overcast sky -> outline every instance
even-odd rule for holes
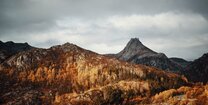
[[[181,57],[190,60],[200,57],[203,53],[208,52],[208,0],[0,0],[0,40],[4,41],[27,42],[33,46],[47,48],[51,46],[68,42],[76,44],[84,48],[100,53],[116,53],[123,49],[130,39],[135,37],[139,38],[142,43],[148,47],[158,52],[163,52],[169,57]]]

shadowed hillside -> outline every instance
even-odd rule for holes
[[[14,55],[22,51],[26,51],[33,48],[34,47],[32,47],[27,43],[15,43],[11,41],[5,42],[5,43],[1,41],[0,42],[0,64],[2,62],[13,55]]]
[[[190,81],[197,82],[202,82],[206,84],[208,81],[208,76],[207,78],[208,74],[208,53],[205,54],[199,58],[195,60],[187,66],[185,70],[184,71],[185,76],[187,76],[187,77]]]

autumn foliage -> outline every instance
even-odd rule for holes
[[[105,104],[125,104],[129,102],[133,99],[137,97],[137,99],[143,99],[146,97],[150,97],[154,95],[159,92],[169,89],[174,89],[184,85],[188,84],[186,78],[179,75],[154,68],[142,65],[129,64],[129,63],[117,60],[118,59],[103,56],[93,52],[83,49],[77,46],[72,44],[67,43],[60,46],[55,46],[48,49],[37,49],[37,48],[27,51],[19,53],[4,62],[0,65],[1,89],[1,95],[2,103],[7,103],[12,100],[15,102],[19,102],[20,100],[14,100],[7,97],[16,97],[19,95],[17,94],[10,94],[11,93],[17,93],[21,90],[22,94],[27,94],[29,90],[33,90],[39,94],[35,96],[34,100],[36,99],[41,100],[40,103],[47,104],[65,104],[69,103],[74,104],[81,104],[81,103],[98,105]],[[29,99],[33,100],[32,95]],[[5,94],[9,94],[8,96],[5,96]],[[24,95],[20,96],[21,99]],[[24,88],[30,88],[28,90]]]

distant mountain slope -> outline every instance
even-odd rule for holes
[[[207,83],[208,81],[208,53],[205,54],[201,57],[195,60],[190,64],[187,66],[185,71],[184,72],[185,76],[191,81],[196,82],[200,82]]]
[[[32,48],[34,47],[32,47],[26,43],[15,43],[11,41],[5,42],[5,43],[1,41],[0,42],[0,63],[4,61],[6,59],[10,57],[15,54],[16,54],[22,51],[26,51]]]
[[[175,61],[173,62],[180,64],[183,68],[187,68],[185,67],[188,66],[191,62],[192,61],[187,61],[181,58],[178,58],[174,57],[172,58],[168,58],[173,61]]]
[[[164,90],[173,88],[177,88],[183,85],[188,84],[186,78],[176,74],[168,72],[158,69],[141,65],[129,64],[129,63],[120,61],[114,58],[106,57],[90,51],[81,48],[75,45],[69,43],[65,43],[67,44],[55,46],[48,49],[35,48],[27,51],[21,52],[13,56],[1,63],[0,68],[0,95],[1,103],[6,104],[64,104],[75,103],[75,105],[84,103],[86,104],[90,103],[94,105],[103,104],[116,104],[121,103],[125,100],[131,99],[133,96],[148,97]]]
[[[144,65],[156,67],[161,69],[175,72],[179,72],[184,69],[183,68],[181,65],[169,59],[166,55],[162,53],[158,53],[148,48],[141,43],[138,38],[132,38],[128,43],[124,49],[120,52],[114,55],[112,54],[106,56],[108,56],[115,57],[121,60],[122,60],[133,63],[138,64],[144,64]]]

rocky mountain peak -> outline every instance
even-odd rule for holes
[[[157,53],[153,51],[144,45],[142,43],[139,39],[140,38],[131,38],[131,40],[130,40],[125,48],[126,49],[130,51],[136,53],[134,54],[139,54],[148,53],[155,54]]]
[[[131,40],[130,40],[125,48],[133,50],[140,50],[146,47],[141,43],[142,42],[138,39],[140,38],[131,38]]]
[[[127,45],[128,46],[129,45],[130,46],[134,45],[135,47],[135,45],[138,46],[144,46],[139,39],[140,38],[131,38],[131,39]]]
[[[139,39],[140,38],[131,38],[131,39],[126,46],[122,51],[118,53],[118,57],[121,56],[123,57],[121,58],[126,60],[134,56],[135,55],[140,55],[149,54],[147,55],[152,54],[150,55],[154,54],[158,54],[155,52],[143,45]]]
[[[116,56],[113,57],[119,58],[117,59],[121,60],[137,64],[143,64],[149,66],[153,66],[161,69],[171,71],[178,72],[183,69],[181,65],[174,62],[169,59],[166,55],[162,53],[158,53],[150,49],[144,45],[143,45],[139,39],[140,38],[132,38],[128,43],[124,49],[120,52],[114,55]]]

